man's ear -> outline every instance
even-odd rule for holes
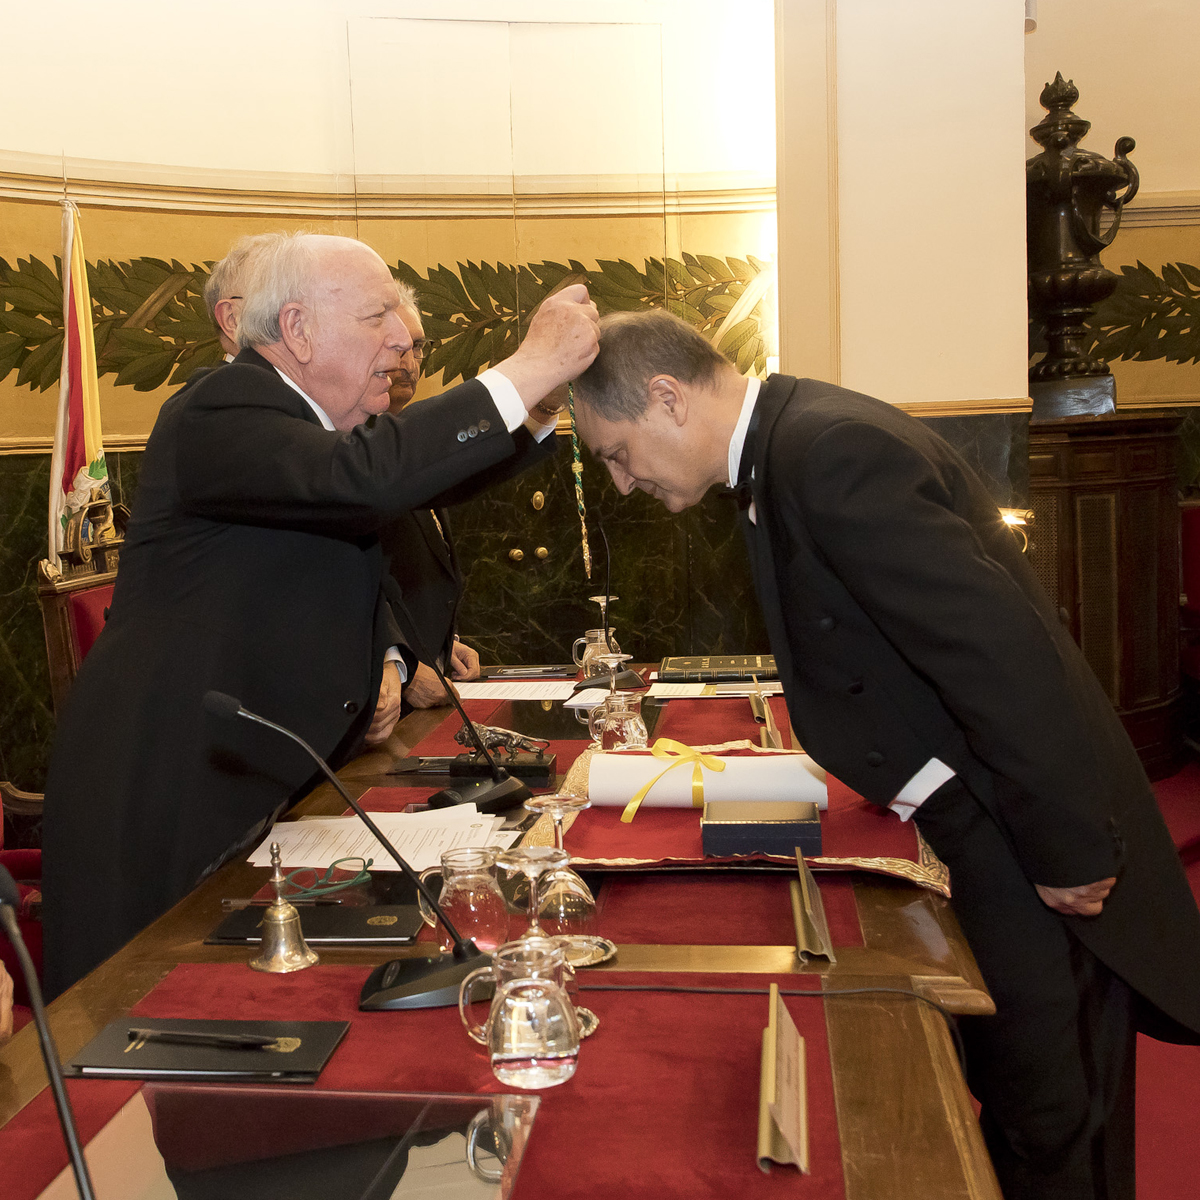
[[[665,374],[655,376],[649,381],[648,390],[651,405],[660,404],[666,409],[674,423],[680,426],[686,423],[688,412],[688,399],[686,387],[676,378]]]
[[[234,299],[224,298],[214,304],[214,319],[222,333],[232,342],[236,343],[238,318]]]
[[[301,303],[291,302],[282,307],[279,314],[279,321],[282,341],[289,352],[298,363],[305,364],[309,363],[313,356],[313,336],[311,316]]]

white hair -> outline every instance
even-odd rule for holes
[[[286,304],[307,301],[313,286],[317,259],[317,235],[302,232],[288,233],[278,232],[242,240],[256,243],[246,255],[243,288],[244,300],[237,331],[237,344],[241,348],[272,344],[281,340],[280,311]]]
[[[416,293],[412,286],[405,282],[401,281],[397,281],[397,289],[401,306],[411,308],[419,311],[417,297]]]

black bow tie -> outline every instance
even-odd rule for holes
[[[734,500],[741,511],[747,510],[753,502],[753,494],[749,480],[745,480],[732,487],[726,485],[718,488],[718,494]]]

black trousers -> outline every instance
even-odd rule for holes
[[[997,1006],[996,1016],[961,1020],[968,1064],[968,1084],[981,1106],[981,1127],[1006,1200],[1134,1200],[1135,997],[1129,988],[1072,935],[1063,921],[1043,904],[1016,861],[999,826],[959,779],[954,779],[933,794],[914,816],[920,830],[951,872],[952,906]]]

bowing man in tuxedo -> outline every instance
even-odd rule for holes
[[[314,772],[300,749],[246,721],[223,721],[202,709],[203,694],[214,688],[294,730],[338,766],[369,737],[384,737],[399,714],[399,678],[384,658],[395,655],[396,630],[383,596],[378,528],[410,508],[430,505],[465,481],[504,464],[518,449],[513,437],[532,407],[587,364],[596,348],[596,313],[583,287],[567,288],[542,304],[516,354],[479,377],[398,415],[387,414],[389,377],[410,345],[393,278],[378,254],[354,238],[278,234],[256,246],[249,262],[237,331],[238,357],[165,402],[147,445],[108,622],[82,666],[59,723],[47,782],[44,824],[44,909],[48,989],[55,994],[84,974],[190,890],[208,871],[244,847],[287,801],[303,794]]]
[[[811,756],[869,800],[913,820],[951,871],[952,904],[997,1006],[996,1016],[963,1019],[970,1085],[981,1104],[984,1134],[1006,1197],[1057,1200],[1133,1197],[1134,1031],[1176,1041],[1200,1041],[1200,917],[1139,761],[1109,703],[981,483],[957,454],[923,424],[887,404],[821,382],[784,376],[746,380],[697,332],[663,311],[603,318],[599,356],[575,384],[579,433],[625,494],[638,487],[679,512],[719,484],[734,489],[760,601],[794,728]]]

